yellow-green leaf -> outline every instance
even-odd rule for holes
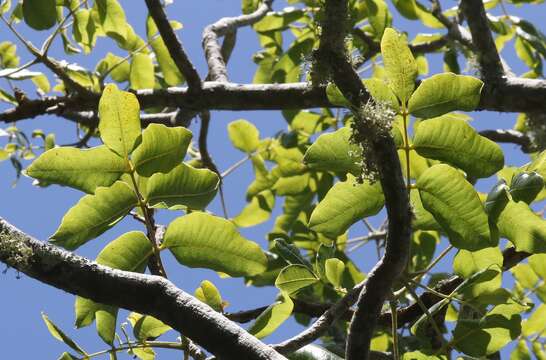
[[[285,321],[289,318],[292,313],[293,307],[293,303],[288,295],[281,293],[276,301],[272,304],[258,316],[253,324],[249,327],[248,332],[258,338],[261,339],[271,334]]]
[[[391,89],[398,98],[402,104],[406,103],[412,94],[415,87],[415,81],[417,77],[417,65],[413,56],[408,46],[406,38],[391,28],[386,28],[381,41],[381,50],[388,82]]]
[[[351,130],[349,127],[344,127],[332,133],[321,134],[318,138],[307,150],[304,157],[304,163],[310,168],[314,170],[330,171],[342,173],[350,172],[354,175],[359,175],[360,169],[358,155],[360,151],[358,146],[350,142]]]
[[[259,274],[265,270],[267,265],[267,259],[260,247],[255,243],[246,239],[238,233],[234,224],[225,219],[199,212],[195,212],[176,219],[169,225],[165,233],[163,247],[169,249],[180,263],[190,267],[202,267],[225,273],[231,276],[250,276]]]
[[[200,287],[195,290],[195,294],[196,298],[207,304],[215,310],[221,312],[223,311],[223,302],[220,293],[214,284],[208,280],[201,281]]]
[[[174,168],[169,172],[165,174],[159,173],[154,174],[148,181],[146,187],[145,198],[150,206],[157,208],[182,209],[186,207],[193,209],[202,209],[206,207],[216,194],[219,184],[219,179],[217,174],[207,169],[196,169],[184,163],[182,163]]]
[[[523,251],[531,253],[546,253],[546,221],[534,213],[525,202],[521,201],[517,202],[509,201],[500,214],[497,221],[497,225],[501,236],[511,241],[515,246],[517,251]]]
[[[424,118],[430,118],[439,116],[455,110],[472,111],[478,106],[483,85],[482,81],[476,78],[470,76],[458,75],[451,73],[441,73],[433,76],[422,81],[409,100],[408,110],[413,116]]]
[[[138,202],[134,191],[124,182],[118,181],[109,187],[101,187],[97,188],[94,195],[87,195],[80,199],[80,201],[67,212],[63,218],[60,226],[52,236],[50,241],[69,250],[75,249],[92,239],[98,236],[109,229],[122,219],[130,210],[136,206]]]
[[[155,84],[154,65],[151,57],[147,54],[139,53],[133,56],[130,67],[129,82],[132,89],[153,89]]]
[[[168,127],[162,124],[150,124],[142,133],[142,143],[137,147],[132,155],[132,160],[137,173],[142,176],[149,177],[156,173],[167,173],[182,162],[186,153],[192,137],[192,133],[184,127]]]
[[[446,119],[439,117],[420,122],[416,130],[413,142],[414,149],[422,156],[446,162],[464,170],[471,177],[476,178],[489,177],[504,167],[504,155],[499,145],[492,141],[480,135],[464,120]]]
[[[151,316],[147,315],[142,315],[138,313],[132,312],[128,317],[129,321],[133,327],[133,333],[136,339],[141,341],[152,340],[162,335],[173,328],[165,324],[161,321]]]
[[[488,218],[478,195],[471,184],[467,182],[463,175],[453,168],[444,164],[439,164],[427,169],[417,180],[416,186],[419,190],[420,197],[424,208],[432,214],[448,235],[450,243],[457,248],[473,251],[497,245],[497,239],[492,239],[488,223]]]
[[[371,216],[376,214],[380,211],[384,204],[384,197],[379,183],[371,184],[367,182],[362,184],[358,184],[354,176],[348,175],[346,181],[335,184],[328,192],[322,201],[316,206],[311,215],[309,222],[309,228],[315,231],[322,233],[331,238],[336,238],[347,230],[351,225],[365,217]]]
[[[135,95],[130,93],[118,90],[115,84],[110,84],[105,87],[98,106],[100,119],[98,128],[99,128],[101,139],[107,147],[125,159],[129,159],[127,158],[137,144],[141,132],[140,119],[140,107],[137,99]]]
[[[26,174],[45,183],[53,183],[72,187],[88,193],[94,193],[96,188],[100,186],[109,186],[115,182],[128,168],[128,163],[104,146],[99,146],[94,148],[84,150],[70,147],[66,147],[54,148],[45,152],[32,163],[26,170]]]
[[[242,119],[231,122],[228,126],[228,135],[234,147],[244,152],[249,153],[255,152],[260,144],[259,136],[259,132],[257,128],[251,123],[243,119]]]
[[[336,288],[340,288],[342,283],[343,275],[345,268],[345,264],[340,260],[336,258],[330,258],[325,261],[325,275],[328,281]]]
[[[306,266],[297,264],[292,264],[282,269],[277,278],[275,282],[275,286],[285,293],[291,295],[303,288],[311,285],[319,281],[315,274]]]

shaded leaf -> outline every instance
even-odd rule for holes
[[[329,191],[326,196],[316,207],[312,212],[309,224],[310,229],[324,234],[329,237],[334,238],[342,234],[353,224],[363,218],[377,214],[384,205],[384,197],[379,182],[371,185],[367,182],[359,185],[354,177],[349,175],[346,181],[336,183]]]
[[[260,339],[266,337],[272,333],[285,321],[289,318],[292,313],[293,307],[293,303],[289,296],[281,293],[279,296],[279,300],[272,304],[256,318],[255,322],[249,327],[248,332]]]
[[[206,207],[216,194],[219,184],[219,178],[215,173],[207,169],[196,169],[184,163],[182,163],[174,168],[169,172],[165,174],[159,173],[154,174],[147,182],[145,199],[150,206],[157,208],[182,209],[186,207],[193,209],[202,209]]]
[[[36,30],[46,30],[54,26],[56,22],[56,0],[24,0],[22,4],[23,17],[26,23],[32,28]]]

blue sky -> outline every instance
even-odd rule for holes
[[[55,358],[68,348],[50,336],[40,318],[40,312],[44,312],[88,351],[96,351],[106,347],[95,333],[94,326],[81,330],[74,330],[73,296],[49,287],[24,276],[17,280],[15,272],[9,271],[0,278],[0,343],[3,359]],[[32,186],[30,178],[21,178],[13,188],[14,172],[8,161],[0,164],[0,215],[26,232],[44,241],[55,231],[65,212],[78,201],[82,193],[54,185],[44,189]],[[201,32],[205,26],[224,16],[238,15],[240,8],[240,0],[213,0],[187,1],[177,0],[168,9],[170,17],[183,23],[184,27],[178,34],[202,77],[206,74],[206,65],[201,47]],[[224,298],[232,304],[227,311],[241,310],[272,303],[277,292],[274,288],[246,288],[241,279],[221,279],[212,271],[183,268],[167,254],[166,262],[170,280],[191,294],[203,279],[209,279],[218,286]],[[226,127],[229,122],[241,118],[251,121],[258,127],[263,137],[272,136],[278,131],[286,128],[286,122],[278,111],[222,112],[214,111],[212,115],[209,143],[210,151],[219,169],[224,170],[245,156],[232,147],[227,136]],[[250,29],[241,29],[239,33],[236,47],[229,65],[230,80],[234,82],[251,82],[255,67],[250,57],[258,48],[257,38]],[[229,214],[234,217],[243,207],[245,191],[253,176],[250,163],[246,163],[224,181]],[[36,119],[21,121],[17,126],[29,133],[36,128],[55,133],[59,144],[74,142],[75,126],[66,120],[50,116],[43,116]],[[58,59],[66,58],[70,62],[76,62],[91,70],[109,50],[120,56],[126,55],[107,38],[100,38],[93,55],[66,57],[58,39],[51,54]],[[107,242],[129,230],[142,230],[142,225],[126,218],[116,227],[77,250],[78,254],[93,258]],[[512,128],[517,114],[483,113],[471,114],[476,120],[472,123],[477,129]],[[145,33],[145,21],[147,13],[143,1],[120,0],[132,25],[142,37]],[[528,19],[544,31],[545,5],[531,5],[519,8],[508,7],[510,12]],[[375,249],[363,247],[351,255],[365,272],[376,262]],[[273,225],[272,221],[249,229],[241,229],[242,234],[266,247],[265,236]],[[297,333],[301,327],[290,320],[266,341],[277,342]],[[514,145],[503,146],[508,165],[521,165],[529,160]],[[399,18],[395,13],[394,27],[410,32],[410,39],[418,32],[432,32],[416,23]],[[520,74],[527,71],[508,44],[503,54],[515,73]],[[45,38],[48,32],[38,33],[20,25],[22,35],[38,46]],[[30,58],[5,27],[1,27],[0,41],[9,40],[17,44],[22,63]],[[442,71],[441,56],[429,56],[430,75]],[[165,224],[180,214],[176,213],[159,213],[158,222]],[[365,230],[360,224],[350,230],[352,236],[364,234]],[[495,180],[487,180],[477,184],[482,191],[490,187]],[[216,199],[209,209],[216,213],[222,213]],[[165,354],[161,359],[181,358],[179,354],[170,352]],[[275,8],[281,8],[288,5],[283,1],[277,0]],[[194,120],[190,129],[198,132],[199,124]],[[282,202],[278,200],[274,214],[278,214]],[[454,1],[444,2],[446,8],[456,5]],[[377,225],[383,219],[379,217],[371,221]],[[29,84],[20,85],[31,93]],[[9,108],[2,102],[0,110]],[[6,88],[6,82],[0,82],[1,87]],[[169,338],[175,339],[174,331]],[[120,318],[128,313],[122,312]]]

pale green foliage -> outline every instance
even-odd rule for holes
[[[353,257],[352,251],[369,242],[364,252],[383,252],[386,225],[375,228],[375,218],[363,226],[361,220],[381,214],[385,203],[374,148],[394,141],[409,191],[413,216],[410,259],[404,275],[428,287],[447,276],[433,268],[439,252],[455,248],[443,260],[462,281],[450,294],[428,307],[430,315],[440,317],[447,306],[446,320],[455,322],[438,347],[431,346],[431,334],[437,338],[426,314],[398,331],[401,359],[445,359],[453,349],[471,357],[484,357],[505,349],[512,340],[517,340],[510,359],[544,358],[546,279],[546,225],[539,202],[546,198],[546,151],[531,153],[527,165],[512,167],[500,146],[477,133],[468,116],[454,111],[472,111],[479,105],[484,84],[477,78],[459,74],[458,53],[465,52],[470,69],[474,60],[452,40],[435,50],[443,55],[446,72],[421,79],[430,69],[426,54],[412,53],[405,34],[390,27],[394,19],[391,9],[438,32],[417,35],[410,44],[421,45],[441,40],[446,30],[426,5],[416,0],[382,0],[348,0],[350,16],[338,24],[363,33],[369,40],[353,31],[345,41],[349,61],[371,60],[371,70],[361,82],[372,98],[357,109],[331,81],[324,88],[329,102],[347,109],[284,109],[285,129],[271,137],[260,137],[257,117],[232,121],[222,135],[245,157],[220,178],[216,172],[202,168],[205,153],[197,154],[189,129],[152,123],[142,130],[141,113],[168,113],[176,107],[139,104],[135,95],[117,88],[165,90],[169,86],[180,86],[185,81],[150,16],[146,18],[145,40],[130,25],[120,0],[96,0],[92,2],[24,0],[8,16],[12,25],[22,20],[33,29],[53,31],[70,9],[74,13],[57,33],[67,54],[93,52],[100,37],[110,37],[118,47],[100,60],[93,71],[69,65],[65,72],[73,81],[102,94],[98,108],[98,130],[90,125],[81,128],[104,143],[86,150],[56,146],[54,135],[38,131],[33,134],[39,146],[15,126],[0,131],[9,141],[0,151],[0,161],[9,160],[20,174],[23,162],[43,153],[24,171],[42,187],[57,184],[87,192],[65,215],[50,241],[71,250],[102,235],[128,214],[145,223],[147,234],[133,230],[107,243],[95,259],[99,264],[127,271],[143,273],[149,261],[169,250],[181,266],[205,268],[219,273],[219,280],[203,280],[194,295],[220,313],[230,304],[220,293],[225,277],[243,277],[249,286],[276,286],[281,292],[247,329],[258,338],[268,337],[293,315],[302,325],[306,320],[298,311],[298,302],[334,303],[367,275],[360,271],[360,252]],[[256,65],[254,83],[283,83],[332,78],[317,71],[313,50],[320,45],[322,2],[313,0],[288,0],[292,7],[270,12],[252,27],[262,48],[253,58]],[[487,15],[498,48],[513,43],[516,54],[530,69],[524,76],[541,78],[546,39],[535,26],[520,18]],[[77,297],[75,302],[76,328],[87,326],[96,321],[97,332],[109,349],[118,346],[118,308]],[[228,175],[250,159],[254,178],[237,186],[246,186],[246,202],[231,219],[218,217],[208,206],[230,179]],[[40,92],[69,91],[65,83],[50,84],[48,77],[32,68],[15,71],[21,62],[14,43],[0,42],[0,75],[12,82],[27,80]],[[168,333],[171,327],[148,315],[132,313],[127,317],[133,328],[133,346],[128,353],[144,360],[154,360],[153,340]],[[349,323],[341,318],[321,340],[325,348],[310,344],[287,357],[292,360],[336,360]],[[9,264],[27,265],[33,254],[21,239],[0,234],[0,255]],[[519,117],[516,129],[532,137],[528,151],[542,150],[542,115],[530,114]],[[512,289],[502,289],[505,244],[534,255],[510,270],[515,284]],[[88,354],[44,315],[49,332],[77,354],[62,353],[62,360],[86,358]],[[393,338],[388,329],[379,329],[371,343],[374,350],[393,352]],[[243,237],[238,228],[270,225],[266,244]],[[153,228],[156,212],[176,211],[164,234],[161,227]],[[474,182],[496,176],[501,180],[487,195],[478,192]],[[17,106],[21,100],[8,91],[0,88],[0,100]],[[262,3],[256,0],[242,0],[242,11],[248,15]],[[395,300],[401,308],[412,295],[404,290]],[[7,19],[12,3],[2,1],[0,11]],[[452,20],[457,9],[447,9],[442,14]],[[495,8],[500,2],[485,2],[487,10]],[[394,291],[413,284],[396,283]],[[168,343],[183,348],[185,340]],[[170,21],[176,31],[182,24]]]

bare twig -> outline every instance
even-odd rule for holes
[[[265,0],[258,8],[255,12],[247,15],[242,15],[237,17],[223,18],[215,23],[208,26],[204,29],[202,44],[208,64],[210,80],[222,82],[227,82],[228,78],[226,66],[227,60],[224,56],[231,52],[225,49],[223,54],[219,42],[219,38],[234,32],[238,28],[253,24],[263,18],[271,8],[272,0]],[[228,46],[230,40],[228,38]]]
[[[483,130],[479,132],[479,134],[493,141],[503,143],[513,143],[519,145],[524,153],[528,153],[534,151],[532,142],[530,138],[525,134],[515,130],[509,129],[498,129],[494,130]]]
[[[207,140],[210,121],[210,111],[203,111],[201,114],[201,125],[198,142],[199,150],[201,156],[201,160],[204,166],[212,171],[217,174],[220,180],[219,189],[221,204],[225,219],[229,218],[225,201],[223,190],[223,182],[222,175],[213,161],[208,151]]]
[[[181,43],[169,22],[160,0],[145,0],[148,9],[169,52],[178,69],[184,76],[191,91],[197,91],[201,90],[202,86],[201,80],[195,68],[189,59]]]

